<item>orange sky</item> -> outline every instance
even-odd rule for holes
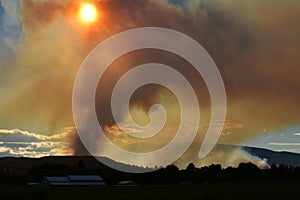
[[[298,77],[300,73],[298,54],[300,49],[299,2],[291,0],[284,1],[262,0],[235,1],[231,0],[176,1],[140,0],[117,0],[91,1],[99,11],[99,17],[94,23],[84,24],[78,19],[81,3],[87,1],[59,0],[49,0],[41,1],[25,0],[19,2],[15,1],[7,2],[1,0],[0,19],[1,69],[0,78],[0,128],[9,130],[18,129],[50,135],[59,132],[67,127],[74,126],[71,107],[73,82],[80,64],[94,46],[113,34],[132,28],[147,26],[156,26],[170,28],[187,34],[204,46],[216,63],[223,77],[228,99],[228,108],[226,128],[218,143],[242,144],[270,132],[277,134],[299,126],[300,116],[300,84]],[[168,64],[191,77],[191,84],[196,87],[202,113],[200,142],[210,118],[210,102],[206,87],[200,77],[193,77],[188,64],[171,54],[156,52],[149,51],[150,55],[140,52],[125,56],[116,61],[106,73],[102,86],[98,89],[101,95],[96,98],[96,105],[99,112],[105,113],[105,117],[98,120],[105,126],[113,128],[114,124],[108,105],[112,84],[127,70],[134,65],[146,62],[160,62]],[[168,129],[173,128],[176,119],[176,102],[168,92],[160,88],[146,88],[132,100],[132,113],[138,113],[133,109],[142,109],[138,119],[148,119],[145,111],[163,95],[167,96],[172,112]]]

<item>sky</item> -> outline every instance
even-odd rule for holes
[[[78,69],[85,58],[95,46],[110,36],[129,29],[150,26],[170,28],[186,34],[197,41],[206,49],[217,65],[222,76],[227,94],[227,114],[223,132],[217,144],[245,145],[265,148],[278,151],[287,151],[300,153],[300,83],[299,79],[300,69],[299,53],[300,49],[300,16],[298,12],[300,8],[300,2],[296,0],[241,0],[109,0],[89,1],[96,5],[100,15],[96,22],[89,24],[83,22],[78,15],[82,0],[0,0],[0,156],[19,156],[38,157],[50,155],[79,155],[84,153],[74,127],[72,111],[72,95],[73,85]],[[121,75],[136,65],[155,61],[170,65],[189,78],[198,98],[202,113],[197,137],[194,143],[178,162],[181,166],[192,160],[198,165],[220,162],[224,165],[236,165],[239,161],[250,160],[259,164],[264,161],[252,157],[240,149],[230,151],[222,149],[203,160],[196,160],[196,154],[210,122],[210,102],[207,89],[201,77],[196,76],[186,61],[166,52],[146,50],[129,54],[120,58],[110,66],[97,89],[96,102],[96,109],[102,116],[97,119],[110,139],[123,148],[135,151],[154,149],[163,145],[173,137],[179,118],[178,103],[174,95],[165,88],[153,85],[145,87],[137,91],[129,106],[133,119],[142,124],[146,124],[150,121],[147,112],[151,105],[158,103],[164,104],[167,108],[168,118],[166,125],[158,137],[150,141],[142,143],[127,136],[116,126],[110,110],[110,96],[114,85]],[[143,133],[139,130],[134,130],[125,124],[123,130]],[[223,159],[219,158],[224,154],[231,155]],[[188,112],[194,112],[192,107]]]

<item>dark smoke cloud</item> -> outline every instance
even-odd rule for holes
[[[299,124],[300,116],[299,92],[300,88],[299,76],[300,72],[298,54],[300,49],[299,28],[300,17],[298,13],[300,2],[293,0],[282,1],[272,0],[253,0],[249,1],[217,0],[190,1],[120,0],[94,1],[101,11],[103,16],[98,24],[88,27],[81,26],[75,14],[81,1],[61,0],[41,1],[23,0],[20,7],[22,28],[24,32],[24,48],[17,50],[15,59],[7,64],[13,66],[9,71],[11,79],[1,75],[0,84],[5,84],[9,91],[0,106],[0,125],[9,128],[16,126],[20,128],[37,130],[45,129],[51,132],[73,124],[71,108],[72,88],[74,79],[81,62],[92,48],[107,37],[130,28],[149,26],[156,26],[170,28],[184,33],[192,37],[205,47],[219,67],[226,87],[228,98],[228,108],[227,119],[238,124],[243,124],[242,128],[232,128],[229,134],[224,134],[220,139],[219,143],[239,143],[252,138],[263,133],[263,130],[276,131]],[[113,85],[119,77],[133,66],[151,61],[168,64],[183,73],[191,82],[197,94],[203,114],[201,124],[209,124],[210,112],[210,102],[206,87],[200,77],[196,75],[190,65],[183,60],[171,54],[154,51],[145,53],[137,52],[126,55],[115,62],[107,72],[98,89],[97,108],[106,117],[99,119],[102,126],[114,126],[114,121],[111,115],[109,100]],[[166,92],[161,88],[153,86],[136,95],[132,100],[132,107],[142,108],[146,112],[150,105],[157,102],[158,95]],[[196,152],[201,142],[202,134],[192,148]],[[170,96],[170,101],[174,98]],[[76,141],[74,146],[78,146]]]
[[[177,6],[164,5],[156,2],[152,3],[138,1],[137,5],[128,4],[128,9],[143,13],[142,21],[136,14],[126,16],[128,21],[137,26],[163,26],[184,32],[196,39],[207,49],[219,67],[223,77],[227,91],[229,104],[228,119],[243,123],[245,128],[241,130],[233,131],[230,137],[224,138],[223,142],[233,143],[248,139],[262,133],[264,129],[271,131],[295,125],[299,122],[299,93],[300,85],[297,79],[299,72],[297,54],[300,42],[296,34],[300,32],[296,25],[299,20],[299,16],[296,11],[300,4],[295,1],[282,2],[278,1],[250,1],[244,2],[216,1],[204,1],[198,13],[179,10]],[[176,68],[187,72],[188,64]],[[168,65],[175,66],[179,60],[175,60]],[[275,18],[273,13],[282,13]],[[197,81],[200,77],[189,78]],[[167,61],[169,57],[163,56],[167,58],[162,62]],[[155,12],[151,8],[155,7]]]
[[[73,154],[77,156],[89,156],[90,154],[80,139],[78,133],[76,129],[74,129],[71,136],[69,141],[70,141],[71,146],[69,147],[73,150]]]

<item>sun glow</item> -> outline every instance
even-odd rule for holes
[[[82,22],[87,23],[94,23],[99,17],[99,12],[97,8],[94,4],[90,3],[85,3],[80,6],[80,11],[79,16]]]

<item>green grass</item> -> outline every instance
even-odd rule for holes
[[[256,199],[270,199],[274,200],[279,199],[299,199],[300,195],[299,185],[300,181],[268,181],[264,182],[246,182],[224,183],[217,183],[193,185],[153,186],[116,186],[94,187],[54,187],[50,188],[34,187],[0,188],[0,199],[14,200],[15,199],[39,199],[37,200],[60,199],[84,200],[93,199],[117,199],[124,200],[143,199],[147,200],[172,199],[193,199],[197,200],[222,199],[226,200],[237,199],[247,199],[251,200]]]

